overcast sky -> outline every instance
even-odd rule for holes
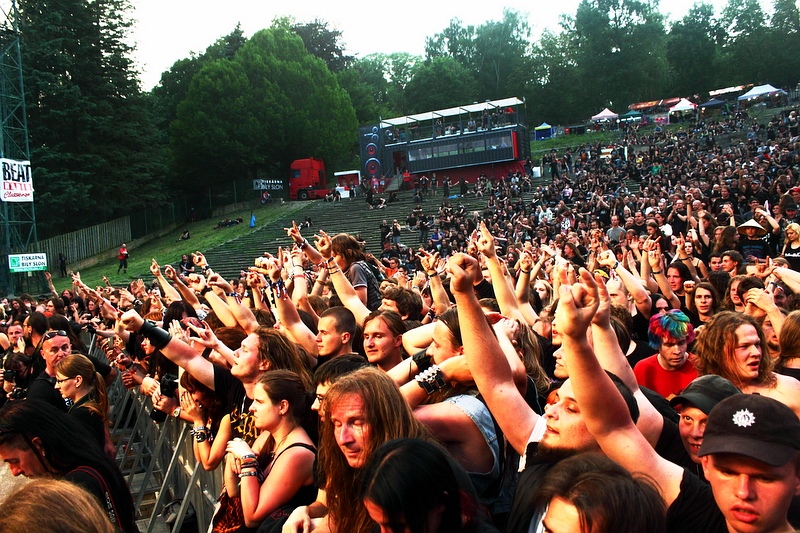
[[[297,0],[285,2],[246,0],[209,1],[205,0],[132,0],[133,18],[137,21],[132,34],[137,47],[136,57],[142,76],[142,89],[149,90],[158,83],[161,74],[177,60],[189,56],[190,52],[201,52],[218,38],[229,33],[238,22],[248,37],[258,30],[269,26],[275,17],[292,16],[297,22],[309,22],[318,17],[343,33],[343,40],[350,54],[362,57],[371,53],[408,52],[417,55],[423,55],[425,39],[446,27],[452,18],[457,17],[465,24],[479,25],[488,20],[501,20],[503,8],[508,7],[527,14],[535,36],[548,27],[558,31],[559,16],[563,13],[574,14],[580,0],[507,0],[499,2],[471,2],[447,0],[414,0],[371,2],[367,0]],[[661,0],[661,10],[671,19],[681,19],[696,0]],[[706,0],[720,10],[726,0]]]

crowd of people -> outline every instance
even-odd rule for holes
[[[27,297],[8,302],[3,344],[5,405],[0,411],[0,455],[15,475],[62,480],[82,486],[113,528],[134,531],[132,499],[113,461],[114,444],[108,431],[106,386],[116,379],[152,397],[154,421],[176,416],[190,425],[195,457],[206,470],[221,469],[225,483],[210,529],[217,532],[583,532],[784,532],[800,526],[800,322],[800,225],[797,218],[800,139],[786,112],[762,128],[743,116],[646,139],[636,131],[602,158],[600,146],[583,146],[573,154],[553,154],[552,185],[532,190],[529,201],[513,193],[512,175],[485,182],[486,209],[474,213],[445,199],[433,214],[417,204],[405,223],[384,221],[382,250],[369,254],[354,236],[317,230],[311,243],[296,224],[286,229],[291,245],[256,257],[239,279],[223,280],[200,251],[182,258],[179,268],[152,263],[153,286],[138,280],[125,287],[89,286],[75,273],[72,288],[38,303]],[[94,333],[110,365],[91,356],[77,334],[84,328]],[[726,145],[715,140],[724,129],[757,132],[744,142]],[[401,242],[408,227],[419,233],[418,244]],[[13,504],[0,504],[0,524]],[[63,498],[55,483],[47,494]]]

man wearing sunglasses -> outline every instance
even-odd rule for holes
[[[42,339],[41,349],[40,353],[45,365],[44,369],[33,381],[28,388],[27,399],[32,400],[39,400],[47,403],[66,413],[68,407],[59,391],[55,389],[56,379],[55,367],[63,358],[72,353],[72,346],[67,332],[62,330],[50,330],[45,333]],[[116,376],[116,370],[92,357],[89,357],[98,373],[103,377],[107,384],[113,381]]]

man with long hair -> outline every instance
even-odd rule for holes
[[[697,339],[695,350],[698,357],[697,366],[700,374],[717,374],[729,380],[743,392],[772,398],[788,406],[800,417],[800,382],[790,377],[773,372],[773,363],[764,333],[754,318],[744,314],[735,312],[720,312],[709,321]]]
[[[364,466],[371,455],[384,443],[396,438],[429,438],[426,430],[416,419],[394,383],[384,372],[374,368],[363,368],[338,379],[326,393],[323,401],[324,413],[321,430],[318,471],[320,490],[316,501],[309,506],[296,509],[285,523],[283,531],[332,531],[340,533],[370,533],[375,526],[360,498],[360,482]]]

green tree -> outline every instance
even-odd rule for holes
[[[489,21],[477,27],[464,25],[458,18],[451,19],[449,26],[440,33],[426,39],[426,58],[430,60],[445,57],[452,58],[468,70],[476,81],[479,99],[494,99],[521,95],[529,76],[528,67],[528,55],[530,28],[526,18],[516,10],[504,9],[502,21]]]
[[[426,38],[425,54],[427,59],[434,59],[440,57],[451,57],[467,68],[471,68],[474,62],[475,50],[475,42],[476,32],[474,26],[463,26],[461,20],[457,18],[452,18],[447,28],[432,37]]]
[[[584,113],[592,114],[607,106],[619,107],[633,102],[661,97],[666,87],[668,72],[665,50],[666,33],[663,16],[651,2],[632,0],[582,0],[574,18],[565,20],[565,31],[572,37],[571,45],[576,51],[575,61],[581,83],[579,88],[585,96]]]
[[[336,73],[339,85],[346,90],[354,107],[359,125],[375,123],[378,118],[387,118],[396,114],[389,106],[389,82],[385,75],[384,62],[381,58],[371,55],[364,58],[355,60],[352,66]]]
[[[720,80],[722,85],[730,85],[748,83],[763,83],[768,76],[769,67],[764,57],[767,50],[768,39],[765,15],[758,0],[729,0],[722,12],[720,24],[722,31],[722,43],[720,69]]]
[[[235,28],[228,34],[218,39],[212,44],[200,55],[191,54],[190,57],[178,60],[166,71],[162,73],[159,84],[153,88],[151,101],[155,116],[159,117],[159,127],[166,129],[172,121],[176,118],[178,106],[187,95],[192,78],[196,75],[205,64],[218,59],[231,60],[246,40],[239,23]]]
[[[685,17],[673,25],[667,40],[666,53],[670,68],[670,94],[687,96],[707,92],[715,86],[716,56],[717,49],[715,38],[717,31],[713,6],[703,3],[693,5]]]
[[[173,169],[185,179],[202,185],[264,174],[280,177],[285,173],[291,161],[303,157],[321,157],[332,169],[350,159],[354,149],[356,125],[355,113],[348,95],[338,84],[324,62],[308,53],[299,37],[281,26],[257,32],[244,44],[231,61],[217,60],[203,67],[191,82],[188,95],[178,108],[178,115],[171,129]]]
[[[354,57],[345,53],[345,46],[342,40],[342,32],[338,30],[333,30],[328,27],[328,23],[318,18],[311,22],[291,25],[291,30],[301,37],[306,48],[311,54],[323,60],[331,71],[335,73],[347,68],[353,61]]]
[[[449,57],[439,57],[421,64],[415,69],[413,76],[406,87],[405,93],[410,114],[458,106],[474,101],[477,96],[477,84],[469,71],[453,58]]]
[[[475,52],[473,62],[473,72],[478,84],[481,98],[488,99],[498,99],[521,94],[528,75],[524,68],[529,44],[530,29],[525,17],[517,11],[504,8],[502,21],[489,21],[478,27],[475,36]]]
[[[101,222],[148,204],[157,204],[164,198],[163,183],[165,168],[152,119],[140,95],[136,72],[132,68],[127,35],[130,25],[128,0],[65,0],[55,3],[42,0],[24,0],[19,3],[19,23],[32,163],[36,188],[37,223],[40,236],[47,236]]]
[[[585,105],[576,63],[575,49],[570,47],[570,38],[567,32],[556,34],[546,30],[539,40],[532,48],[530,62],[531,78],[526,86],[525,93],[531,125],[536,125],[542,122],[548,122],[552,124],[565,124],[585,119],[586,115],[583,109]]]
[[[774,0],[774,9],[770,22],[767,39],[767,46],[770,53],[765,55],[764,59],[769,63],[768,81],[783,87],[794,87],[800,78],[800,12],[796,3],[791,0]]]

